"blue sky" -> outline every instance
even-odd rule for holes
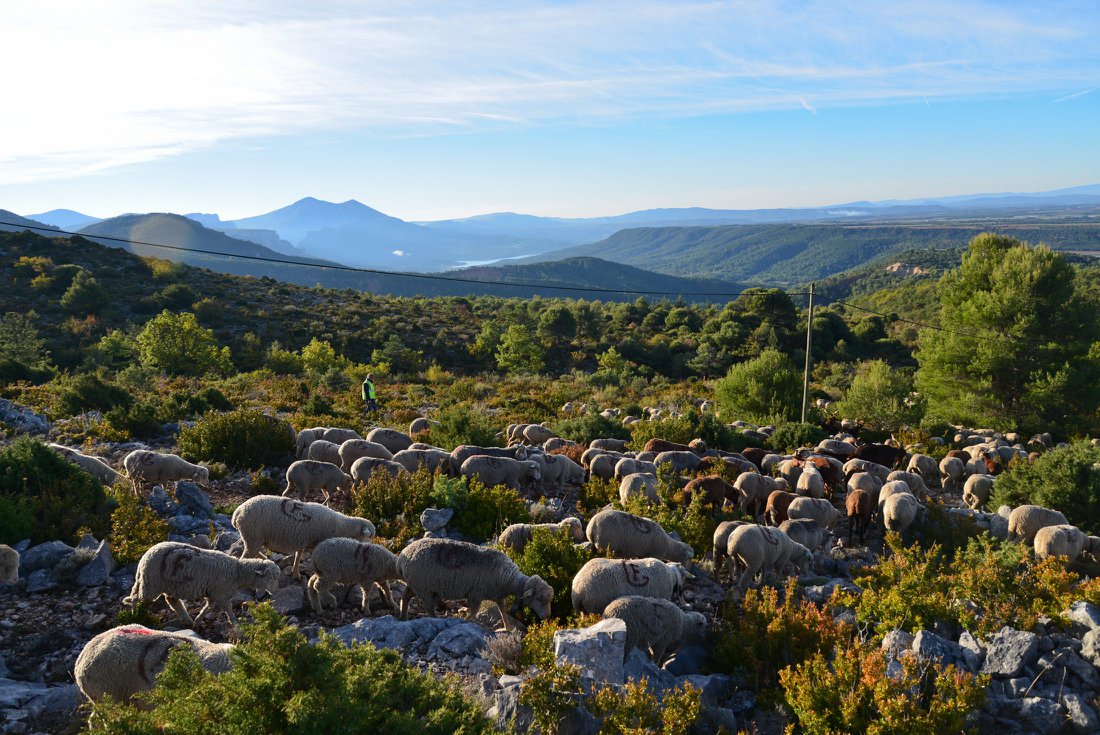
[[[1100,4],[1093,2],[650,2],[236,2],[118,1],[21,3],[5,10],[8,39],[0,48],[8,101],[0,121],[0,207],[25,215],[63,206],[101,217],[128,211],[217,212],[228,219],[266,212],[308,195],[341,202],[351,197],[403,219],[433,219],[505,211],[561,216],[593,216],[661,206],[780,207],[999,191],[1033,191],[1100,182]]]

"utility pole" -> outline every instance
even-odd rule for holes
[[[814,283],[811,281],[809,292],[809,301],[806,336],[806,350],[803,393],[801,419],[802,423],[806,423],[807,419],[809,382],[810,382],[812,337],[812,323],[814,311]]]

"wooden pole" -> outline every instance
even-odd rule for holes
[[[809,302],[807,322],[806,341],[806,348],[804,380],[801,419],[802,423],[807,423],[808,396],[812,359],[811,355],[812,343],[812,323],[814,311],[814,283],[810,283]]]

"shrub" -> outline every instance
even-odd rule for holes
[[[105,412],[117,407],[128,408],[135,402],[130,392],[114,383],[106,382],[93,373],[84,373],[76,376],[60,391],[57,398],[59,411],[68,415],[74,415],[93,410]]]
[[[934,735],[963,732],[968,714],[984,706],[989,676],[974,677],[955,668],[922,662],[912,655],[903,655],[899,660],[900,666],[887,672],[888,662],[884,652],[875,648],[853,645],[838,648],[829,661],[824,653],[818,653],[801,665],[784,670],[780,675],[786,701],[797,719],[801,732],[807,735]]]
[[[280,465],[295,453],[295,441],[290,426],[286,422],[250,409],[241,409],[224,414],[208,413],[196,422],[194,426],[181,429],[178,444],[182,455],[191,460],[219,461],[237,469],[257,469],[266,465]]]
[[[128,487],[120,484],[112,493],[117,505],[110,518],[111,529],[107,539],[113,555],[120,566],[138,561],[149,548],[157,543],[167,540],[169,532],[169,523],[154,511]]]
[[[565,419],[552,424],[550,428],[557,436],[577,442],[586,447],[594,439],[600,438],[631,439],[631,433],[622,425],[621,421],[610,419],[598,414]]]
[[[1006,504],[1014,507],[1023,504],[1034,504],[1062,511],[1070,523],[1076,525],[1088,534],[1100,534],[1100,447],[1095,447],[1087,442],[1076,442],[1066,447],[1052,450],[1041,455],[1038,460],[1030,464],[1021,463],[999,476],[994,486],[990,507]]]
[[[600,735],[633,735],[637,733],[659,733],[663,735],[687,735],[699,718],[701,705],[701,690],[687,682],[669,691],[664,692],[660,700],[649,691],[646,680],[637,681],[627,681],[621,689],[607,685],[600,688],[588,702],[588,706],[594,715],[602,718]]]
[[[554,589],[553,608],[555,617],[564,621],[572,610],[571,601],[571,587],[573,578],[580,569],[592,556],[591,552],[580,546],[575,546],[567,530],[553,531],[546,529],[537,529],[534,533],[532,539],[525,547],[522,554],[518,554],[511,548],[503,549],[517,564],[524,574],[541,576]]]
[[[491,733],[491,726],[474,701],[463,694],[457,678],[437,679],[406,664],[397,652],[363,644],[347,646],[325,633],[312,645],[300,630],[287,624],[268,604],[254,608],[252,622],[242,623],[243,642],[232,652],[232,668],[219,676],[205,672],[192,648],[182,646],[171,654],[154,690],[142,696],[149,711],[113,702],[97,704],[95,716],[89,719],[87,732],[105,735],[165,732],[186,735],[225,733],[437,733],[441,735]]]
[[[456,529],[469,536],[480,539],[486,539],[494,535],[510,524],[529,520],[529,515],[525,503],[512,489],[505,486],[494,486],[488,487],[471,477],[467,490],[458,502],[451,524]]]
[[[69,462],[41,443],[22,436],[0,452],[0,543],[15,543],[28,537],[35,543],[58,539],[74,543],[86,529],[101,539],[107,533],[110,504],[101,484],[96,478]]]
[[[107,438],[121,440],[132,438],[145,438],[159,435],[162,430],[161,425],[158,419],[156,407],[148,402],[140,401],[128,406],[118,406],[106,412],[104,416],[109,431]]]
[[[766,349],[757,357],[731,367],[725,377],[718,381],[715,389],[716,399],[723,417],[728,420],[740,419],[760,424],[794,419],[799,409],[802,391],[802,376],[786,356],[776,349]]]
[[[664,419],[659,421],[641,421],[631,426],[631,446],[639,450],[644,446],[649,439],[658,438],[685,444],[696,438],[702,438],[710,448],[734,451],[744,448],[740,435],[712,414],[689,410],[677,418]]]
[[[583,702],[585,693],[581,683],[580,668],[574,665],[551,665],[525,680],[520,687],[519,703],[532,708],[533,722],[542,733],[557,733],[561,731],[563,720]]]
[[[725,606],[712,654],[712,665],[718,670],[742,675],[763,701],[776,701],[781,697],[777,688],[780,670],[803,662],[820,653],[829,651],[852,638],[852,627],[834,619],[829,609],[800,598],[795,580],[790,580],[786,588],[782,605],[779,591],[770,587],[747,590],[740,611],[733,603]]]
[[[579,511],[587,515],[593,514],[610,503],[618,501],[620,482],[613,479],[606,479],[593,476],[578,489],[578,497],[577,506]]]
[[[803,447],[814,447],[823,439],[827,437],[827,433],[815,424],[808,423],[788,422],[779,426],[769,439],[767,443],[771,449],[780,453],[786,454]]]
[[[838,403],[835,410],[838,415],[852,419],[869,428],[887,432],[894,431],[904,426],[917,426],[924,414],[924,400],[913,396],[913,370],[904,368],[893,369],[884,360],[874,360],[860,365],[855,376],[842,401]]]
[[[420,514],[433,503],[433,475],[426,470],[422,469],[415,473],[394,478],[387,473],[374,473],[366,483],[357,483],[352,492],[352,514],[370,519],[375,524],[379,537],[395,540],[395,544],[403,545],[407,541],[419,536],[423,531],[420,521]]]
[[[211,330],[201,327],[193,314],[185,312],[178,315],[166,310],[146,323],[135,339],[140,361],[146,367],[174,375],[202,375],[212,372],[227,372],[232,366],[229,347],[219,347]]]
[[[110,303],[111,298],[106,289],[87,271],[82,270],[76,274],[68,288],[60,299],[60,306],[67,312],[79,315],[84,315],[97,312],[102,308]]]
[[[441,410],[435,419],[439,422],[433,425],[428,433],[429,441],[437,446],[453,450],[455,447],[466,444],[478,446],[493,446],[497,444],[497,429],[484,413],[476,411],[465,405],[456,404]]]

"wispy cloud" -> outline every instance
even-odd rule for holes
[[[474,5],[439,1],[350,3],[261,0],[228,4],[218,0],[112,0],[106,3],[62,0],[48,3],[16,3],[5,10],[6,41],[0,47],[8,105],[0,123],[0,184],[82,174],[226,144],[252,145],[260,138],[354,129],[381,136],[426,135],[538,125],[575,125],[634,117],[648,118],[733,112],[885,104],[1030,93],[1060,94],[1089,85],[1100,72],[1100,14],[1091,0],[1011,5],[973,0],[936,0],[911,6],[854,0],[707,2],[581,2],[522,4],[497,0]],[[1092,89],[1060,97],[1058,103],[1089,93]]]
[[[1097,90],[1093,88],[1066,95],[1053,100],[1055,104],[1063,102],[1084,96]]]

